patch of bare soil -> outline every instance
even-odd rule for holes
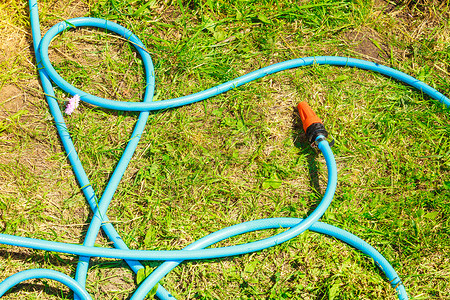
[[[382,40],[377,33],[369,30],[361,29],[363,30],[355,30],[345,33],[345,38],[350,44],[354,52],[362,56],[366,59],[376,62],[382,63],[386,61],[388,57],[388,47]]]
[[[20,109],[24,107],[25,103],[22,91],[14,85],[8,85],[0,89],[0,120],[10,115],[17,113]]]
[[[379,7],[383,7],[384,13],[391,15],[400,21],[406,26],[414,26],[415,21],[420,20],[426,20],[433,23],[444,20],[448,20],[450,17],[450,12],[448,9],[449,1],[433,0],[395,0],[391,1],[381,0],[375,0],[375,4]]]
[[[27,1],[0,0],[0,228],[0,232],[74,243],[81,243],[90,210],[79,188],[59,140],[52,117],[50,116],[37,74],[28,19]],[[0,267],[0,281],[21,270],[43,267],[56,268],[70,275],[77,258],[61,256],[55,258],[50,255],[20,247],[8,247],[0,251],[0,261],[5,262]],[[89,11],[88,0],[73,0],[63,1],[55,0],[39,4],[43,31],[58,22],[66,19],[83,16]],[[16,299],[20,295],[25,298],[38,296],[39,299],[59,299],[60,291],[66,291],[66,287],[54,282],[49,282],[50,292],[37,282],[19,287],[11,293],[4,296],[5,299]],[[119,290],[128,290],[134,288],[133,277],[129,270],[113,269],[114,277],[102,289],[102,298],[107,299],[108,292]],[[92,275],[96,280],[100,279],[92,270]],[[129,280],[121,280],[127,276]]]
[[[28,23],[28,17],[29,13],[26,2],[21,5],[8,5],[9,0],[6,1],[0,10],[0,67],[3,71],[0,75],[0,121],[4,126],[0,128],[0,165],[6,166],[0,172],[0,178],[14,177],[14,172],[6,172],[5,169],[25,166],[30,177],[36,176],[44,180],[48,174],[60,174],[61,166],[54,158],[55,153],[62,152],[62,148],[59,143],[52,119],[48,114],[48,110],[37,75],[30,29]],[[83,16],[89,11],[85,1],[73,0],[71,1],[57,1],[45,4],[59,7],[58,11],[63,11],[66,17]],[[53,176],[49,176],[49,182],[43,186],[56,188],[49,190],[41,190],[42,195],[35,197],[47,197],[50,202],[58,203],[68,194],[62,195],[53,191],[59,190],[53,181]],[[3,180],[2,188],[9,190],[20,187],[14,184],[5,188]],[[13,180],[9,183],[17,181]]]

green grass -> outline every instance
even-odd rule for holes
[[[144,134],[107,213],[130,249],[179,249],[211,232],[240,222],[271,217],[305,217],[317,204],[326,187],[326,170],[323,157],[307,144],[294,106],[305,99],[323,120],[337,144],[333,147],[339,171],[339,181],[335,199],[321,220],[356,234],[379,250],[399,273],[412,299],[450,299],[450,249],[450,117],[448,111],[432,99],[389,78],[359,70],[326,66],[315,66],[275,74],[200,103],[151,114]],[[59,1],[41,0],[40,9],[43,30],[64,19],[81,16],[103,17],[130,28],[146,45],[155,63],[157,101],[197,92],[265,66],[292,58],[317,55],[337,55],[363,58],[397,68],[450,95],[450,9],[448,1],[253,1],[203,1],[83,0]],[[91,215],[59,140],[36,76],[26,2],[7,0],[0,4],[0,232],[69,243],[82,243]],[[183,263],[161,281],[178,299],[397,299],[383,274],[369,258],[341,242],[309,231],[285,244],[256,253],[231,258]],[[124,101],[140,101],[144,89],[143,66],[135,50],[122,39],[99,30],[81,29],[60,34],[51,44],[50,57],[56,69],[67,81],[92,94]],[[100,196],[131,134],[137,114],[111,111],[84,104],[65,120],[94,189]],[[86,288],[94,299],[127,299],[136,287],[136,278],[122,261],[93,258]],[[77,257],[0,245],[0,281],[21,270],[44,267],[74,275]],[[56,282],[35,280],[14,288],[4,299],[71,299],[71,291]],[[236,237],[216,245],[233,245],[267,237],[279,231],[273,230]],[[63,109],[67,95],[57,89],[57,96]],[[102,232],[96,244],[111,245]],[[159,262],[144,263],[154,269]]]

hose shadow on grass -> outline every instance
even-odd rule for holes
[[[52,254],[44,251],[37,253],[30,252],[29,249],[15,247],[12,249],[8,247],[7,249],[0,249],[0,260],[5,261],[11,260],[14,261],[22,261],[45,262],[54,266],[59,266],[63,263],[67,265],[73,265],[77,262],[76,258],[63,258],[58,254]],[[36,283],[32,283],[29,281],[22,282],[16,285],[6,292],[4,296],[11,294],[12,295],[19,292],[26,293],[37,293],[40,295],[45,294],[50,296],[61,297],[64,299],[68,299],[72,298],[73,293],[70,291],[63,290],[59,287],[54,286],[57,281],[49,280],[53,283],[48,284],[49,279],[41,279]],[[21,266],[21,270],[14,270],[14,273],[25,270],[35,268],[35,266]],[[3,280],[7,278],[2,278]]]
[[[295,147],[305,154],[307,160],[309,176],[309,184],[312,191],[317,199],[322,199],[322,193],[318,176],[319,168],[317,161],[319,151],[312,148],[308,141],[305,133],[303,129],[303,125],[299,115],[296,107],[293,107],[292,115],[293,125],[292,123],[293,132],[292,137]]]
[[[42,297],[42,293],[49,296],[52,296],[63,299],[73,299],[73,291],[62,291],[60,288],[49,286],[48,282],[47,284],[48,279],[43,279],[38,283],[31,283],[23,282],[13,287],[7,292],[3,295],[5,296],[9,295],[13,295],[20,292],[25,292],[36,293]]]
[[[39,264],[43,262],[53,266],[59,266],[63,265],[68,266],[72,266],[73,271],[69,273],[62,271],[73,278],[75,275],[75,268],[78,261],[78,256],[70,255],[66,255],[58,253],[50,253],[45,251],[32,253],[27,249],[15,248],[17,249],[0,249],[0,260],[7,261],[7,260],[22,261],[30,260]],[[58,298],[69,299],[73,299],[73,292],[68,290],[61,289],[60,284],[53,280],[41,279],[35,283],[29,281],[21,282],[10,289],[5,295],[13,295],[19,292],[26,293],[36,293],[42,296],[43,295],[53,296]],[[108,270],[115,269],[119,272],[130,272],[128,271],[121,271],[130,269],[124,260],[107,259],[95,257],[91,259],[89,266],[91,271],[98,272],[99,269],[106,269]],[[156,269],[163,262],[157,262],[150,261],[142,263]],[[36,267],[32,265],[30,266],[23,266],[23,270],[33,269]],[[129,284],[130,286],[134,286],[133,284]],[[14,270],[17,271],[23,271],[21,270]]]

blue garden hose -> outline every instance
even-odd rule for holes
[[[389,67],[358,59],[339,57],[309,57],[296,59],[272,65],[250,73],[228,82],[195,94],[173,99],[153,102],[155,79],[152,61],[142,42],[127,29],[115,23],[105,20],[93,18],[76,18],[54,25],[41,40],[37,0],[29,0],[30,16],[36,60],[42,84],[50,110],[54,118],[58,132],[80,186],[94,214],[82,246],[0,234],[0,243],[50,251],[80,255],[75,280],[57,271],[39,269],[29,270],[17,273],[0,283],[0,296],[20,282],[34,278],[46,278],[56,280],[68,286],[73,292],[76,299],[91,299],[85,288],[89,260],[91,256],[125,259],[134,273],[143,268],[139,260],[151,260],[166,261],[141,283],[131,299],[143,299],[154,286],[171,270],[184,260],[205,259],[232,256],[261,250],[284,242],[300,234],[308,229],[335,237],[360,250],[371,257],[386,275],[390,283],[397,291],[399,299],[408,299],[405,288],[395,270],[379,252],[362,240],[346,231],[318,221],[330,204],[335,192],[337,181],[337,173],[334,157],[327,141],[320,136],[317,140],[318,147],[325,157],[328,173],[328,184],[322,200],[317,207],[306,219],[286,218],[265,219],[241,223],[215,232],[193,243],[182,250],[166,251],[129,250],[107,217],[107,210],[111,200],[130,161],[142,134],[150,111],[176,107],[200,101],[219,94],[269,74],[306,65],[323,64],[354,67],[374,71],[396,79],[412,86],[450,108],[450,100],[441,93],[417,79]],[[124,102],[100,98],[79,90],[68,83],[55,71],[48,57],[48,47],[53,38],[61,32],[71,28],[84,26],[102,28],[122,36],[133,44],[143,60],[145,72],[146,85],[143,102]],[[58,104],[55,98],[51,81],[68,93],[73,95],[78,94],[83,101],[104,108],[127,111],[136,111],[140,113],[131,137],[100,200],[96,196],[78,157]],[[236,235],[271,228],[290,228],[280,234],[255,242],[233,246],[208,249],[203,249],[220,241]],[[114,244],[115,249],[92,247],[101,227]],[[175,299],[165,288],[158,284],[157,295],[160,299]]]

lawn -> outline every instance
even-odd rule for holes
[[[201,102],[151,113],[143,136],[108,209],[108,217],[130,249],[178,250],[208,234],[231,225],[262,218],[281,217],[305,218],[318,205],[327,185],[327,172],[323,156],[307,143],[295,106],[306,100],[323,121],[335,143],[333,147],[338,169],[338,186],[334,200],[321,221],[347,230],[371,244],[391,263],[401,277],[411,299],[450,299],[450,111],[437,101],[387,76],[351,68],[327,66],[308,66],[271,75]],[[156,90],[154,100],[164,100],[198,92],[274,63],[306,56],[336,55],[360,58],[392,67],[424,81],[448,97],[450,93],[450,1],[429,0],[313,0],[309,1],[139,0],[39,0],[41,31],[65,19],[86,16],[109,19],[132,30],[145,44],[155,64]],[[0,233],[78,244],[82,244],[92,215],[61,144],[37,75],[26,1],[2,0],[0,6]],[[337,240],[309,231],[285,243],[256,253],[227,258],[184,262],[160,282],[178,299],[398,299],[394,290],[370,257]],[[101,30],[84,28],[64,32],[52,41],[49,53],[53,65],[67,81],[90,94],[122,101],[141,101],[145,86],[143,65],[136,50],[121,37]],[[83,165],[97,196],[101,196],[137,121],[137,113],[108,110],[82,102],[72,115],[63,115]],[[128,299],[136,288],[136,277],[122,260],[92,258],[86,288],[94,299]],[[74,277],[78,256],[0,245],[0,281],[27,268],[50,268]],[[73,295],[65,286],[50,280],[31,280],[12,289],[3,299],[71,299]],[[245,243],[273,235],[282,229],[245,234],[219,243],[213,247]],[[63,111],[69,95],[55,88],[58,103]],[[109,247],[112,243],[100,232],[95,245]],[[161,262],[142,262],[152,271]]]

